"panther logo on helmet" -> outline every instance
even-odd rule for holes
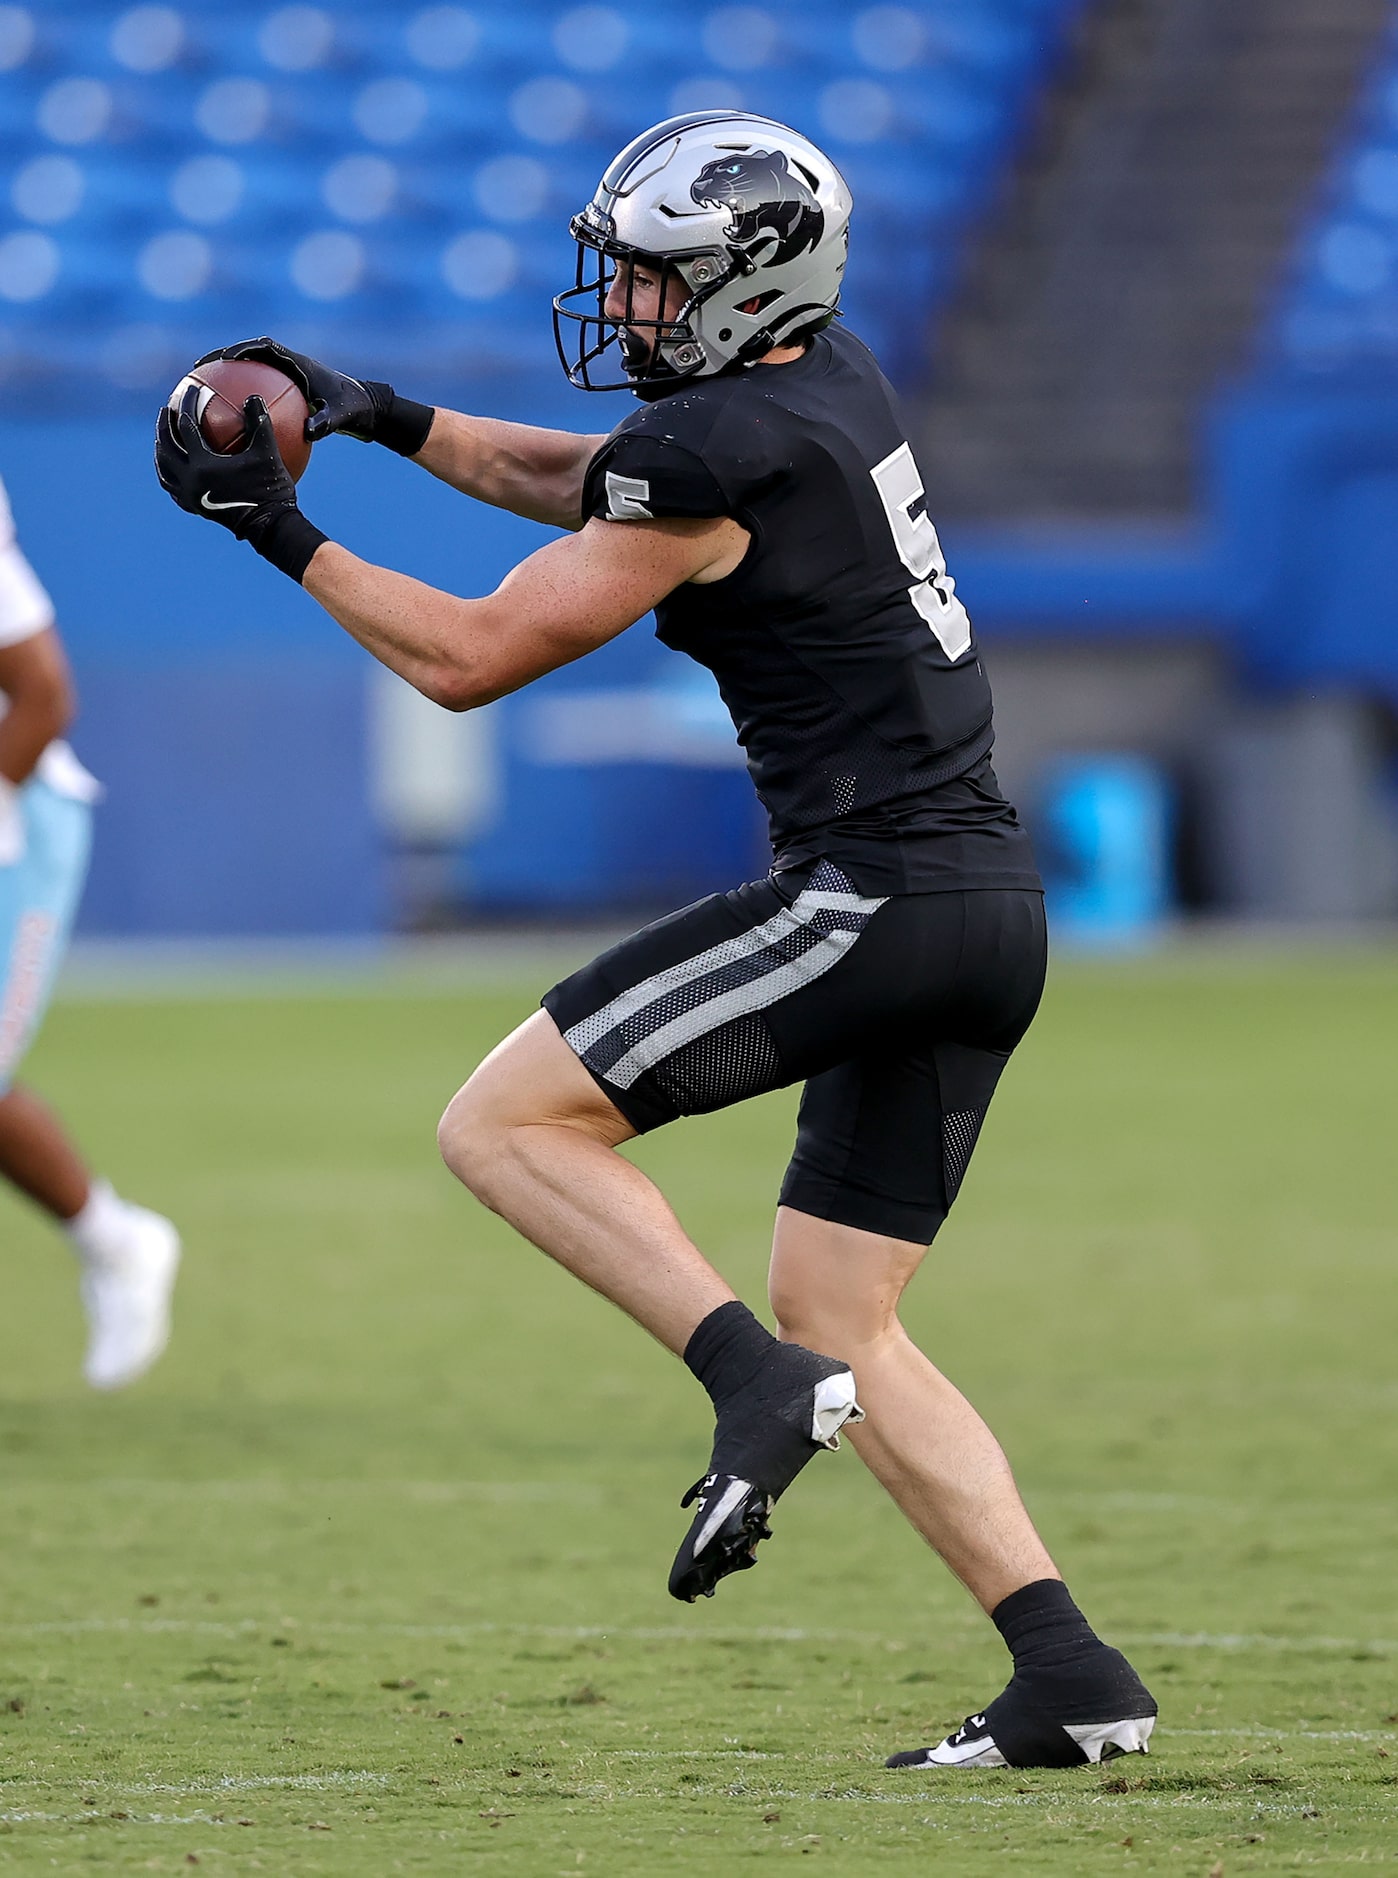
[[[704,166],[690,188],[691,199],[700,207],[727,207],[732,215],[731,239],[744,246],[764,231],[777,235],[777,247],[763,257],[763,265],[780,265],[816,248],[824,231],[825,215],[805,179],[792,171],[785,153],[755,150],[714,159]]]

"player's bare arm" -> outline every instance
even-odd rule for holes
[[[13,786],[28,779],[46,747],[65,732],[73,716],[74,698],[68,666],[57,632],[51,627],[16,644],[0,647],[0,691],[8,702],[8,709],[0,720],[0,777]]]
[[[248,441],[240,451],[228,455],[210,448],[198,423],[199,387],[190,382],[175,410],[163,408],[157,425],[156,466],[162,484],[182,508],[228,528],[308,591],[376,658],[446,709],[463,710],[487,703],[609,641],[686,581],[711,582],[736,569],[748,551],[749,533],[730,518],[592,521],[574,535],[549,543],[514,569],[491,596],[464,599],[358,557],[330,540],[299,511],[295,486],[281,459],[270,415],[260,398],[247,400]]]
[[[363,647],[435,702],[457,712],[488,703],[583,655],[617,636],[683,582],[719,579],[739,564],[748,546],[747,532],[727,517],[708,521],[590,522],[576,534],[550,543],[512,570],[494,593],[481,599],[461,598],[363,560],[336,543],[327,543],[316,552],[304,575],[303,586]]]
[[[542,523],[574,530],[582,526],[582,493],[586,469],[605,437],[558,431],[438,408],[425,443],[413,460],[442,481],[476,499]]]

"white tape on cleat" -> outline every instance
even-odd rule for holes
[[[839,1449],[838,1431],[848,1423],[858,1423],[864,1419],[864,1410],[857,1404],[855,1382],[852,1372],[846,1370],[823,1379],[814,1390],[811,1440],[817,1444],[831,1450]]]
[[[1155,1724],[1155,1716],[1098,1724],[1064,1724],[1065,1731],[1082,1749],[1089,1762],[1098,1762],[1129,1753],[1147,1753],[1149,1738]]]

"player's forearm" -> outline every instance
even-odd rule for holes
[[[74,698],[66,664],[54,633],[50,632],[0,651],[0,691],[7,702],[0,720],[0,778],[17,785],[28,779],[47,745],[66,731],[74,712]]]
[[[28,779],[47,745],[67,727],[62,716],[51,712],[21,712],[12,708],[0,723],[0,778],[16,786]]]
[[[439,407],[426,441],[414,460],[446,483],[475,498],[533,520],[568,529],[580,527],[584,471],[604,438],[552,430],[466,414]]]
[[[366,562],[336,543],[326,542],[316,551],[306,570],[301,584],[335,620],[373,656],[434,702],[457,711],[488,700],[473,691],[478,633],[470,617],[475,603],[443,592],[409,576]]]

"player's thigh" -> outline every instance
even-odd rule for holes
[[[772,878],[706,899],[642,930],[552,989],[543,1001],[568,1046],[638,1133],[807,1079],[879,1049],[901,1051],[907,1039],[959,1035],[1017,1038],[1032,1013],[1042,981],[1042,913],[1034,938],[1031,895],[946,894],[874,898],[865,896],[831,863],[820,862],[792,876]],[[1005,900],[999,911],[966,903]],[[1023,933],[1004,931],[1019,913]]]
[[[805,1050],[790,1057],[778,1043],[773,1014],[794,998],[830,987],[842,975],[882,902],[859,895],[844,876],[823,863],[789,879],[767,879],[707,898],[640,931],[551,990],[543,1001],[571,1050],[639,1133],[686,1115],[708,1112],[801,1079],[808,1073]],[[847,1023],[837,1038],[818,1020],[823,1046],[835,1057],[848,1053],[854,1032]]]
[[[44,784],[31,780],[19,792],[27,845],[21,860],[0,869],[0,1095],[7,1090],[45,1012],[83,886],[90,851],[91,811],[87,804],[62,796]]]
[[[806,1081],[838,1066],[873,1056],[895,1060],[939,1042],[1007,1053],[1019,1041],[1036,1011],[1044,979],[1046,944],[1041,894],[993,890],[899,895],[874,903],[876,910],[827,976],[793,990],[766,1013],[773,1043],[790,1081]]]
[[[1008,1054],[939,1043],[922,1048],[866,1055],[810,1078],[802,1095],[795,1148],[782,1187],[780,1204],[822,1219],[902,1241],[930,1244],[954,1202]]]
[[[551,1016],[543,1010],[534,1013],[492,1050],[457,1093],[442,1118],[438,1137],[450,1165],[479,1146],[489,1152],[489,1141],[501,1131],[518,1127],[559,1124],[576,1126],[613,1145],[630,1137],[635,1131],[563,1041]]]
[[[896,1028],[871,1029],[863,1050],[810,1076],[803,1094],[795,1149],[782,1190],[782,1204],[801,1213],[900,1242],[930,1244],[958,1193],[999,1078],[1036,1009],[1043,984],[1045,945],[1041,902],[1038,895],[973,893],[923,896],[902,908],[905,979],[919,988]]]

